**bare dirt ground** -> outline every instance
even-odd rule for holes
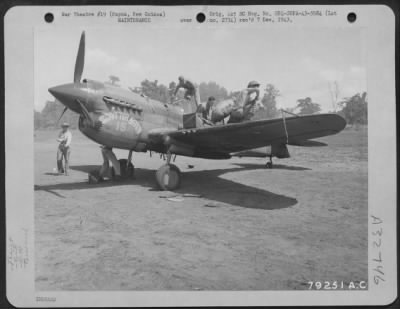
[[[35,224],[36,290],[281,290],[308,289],[308,281],[367,281],[367,130],[344,130],[337,135],[321,139],[330,146],[313,148],[289,147],[292,159],[274,160],[274,170],[264,169],[265,159],[237,158],[229,160],[207,160],[178,157],[175,163],[183,173],[181,188],[176,193],[157,191],[154,171],[163,164],[158,155],[134,154],[133,158],[136,169],[136,180],[119,183],[106,182],[98,185],[87,184],[87,172],[102,163],[100,148],[77,131],[73,131],[70,176],[54,176],[53,169],[56,165],[56,131],[35,131]],[[128,151],[117,151],[118,158],[126,158]],[[177,194],[182,195],[173,202],[166,198]],[[185,194],[202,195],[198,197],[182,196]],[[191,170],[187,164],[195,165]]]

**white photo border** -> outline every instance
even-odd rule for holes
[[[353,27],[345,23],[348,12],[357,12],[357,26],[366,28],[368,92],[369,100],[368,127],[368,205],[369,209],[368,290],[362,291],[248,291],[110,291],[87,292],[69,291],[35,291],[34,268],[35,263],[34,246],[34,202],[33,129],[34,67],[34,43],[35,27],[57,27],[70,26],[71,20],[56,19],[66,7],[56,6],[16,6],[8,10],[4,18],[5,70],[5,138],[6,218],[7,298],[16,307],[31,307],[142,306],[215,306],[346,305],[383,305],[392,303],[397,297],[396,181],[396,110],[395,87],[395,15],[389,7],[382,5],[363,5],[295,6],[290,9],[330,9],[338,11],[338,17],[323,20],[323,27]],[[182,27],[177,21],[182,17],[213,9],[226,10],[227,6],[177,6],[162,8],[167,15],[163,22]],[[82,18],[73,20],[74,27],[115,26],[114,20],[99,20]],[[322,26],[320,21],[308,18],[281,27]],[[111,6],[70,6],[69,10],[95,12],[102,9],[111,9]],[[46,12],[52,12],[56,17],[54,24],[45,24],[43,17]],[[384,280],[376,284],[377,265],[384,267]],[[18,260],[12,260],[14,248],[22,249]],[[380,223],[384,231],[378,240],[376,227]],[[16,166],[25,173],[22,178],[15,170]],[[266,8],[288,8],[280,5]],[[381,264],[377,263],[377,256],[382,258]],[[121,5],[120,10],[132,9]],[[261,10],[263,6],[250,7]],[[379,247],[373,242],[382,242]],[[20,267],[15,267],[14,262],[18,262]],[[149,26],[160,26],[159,22]],[[138,5],[137,9],[146,9]]]

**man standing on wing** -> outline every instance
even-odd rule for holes
[[[69,165],[69,160],[71,149],[70,151],[70,146],[72,139],[72,135],[68,128],[69,128],[69,124],[65,122],[62,125],[62,129],[58,136],[57,140],[59,143],[57,154],[57,164],[58,172],[59,174],[63,174],[68,175]],[[65,163],[65,168],[63,165],[63,158]]]

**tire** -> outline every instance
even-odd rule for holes
[[[271,169],[272,169],[273,165],[272,162],[267,162],[265,165],[266,168]]]
[[[134,176],[134,167],[132,163],[130,162],[127,168],[127,159],[119,159],[121,174],[121,178],[127,179],[129,178],[133,178]],[[115,176],[115,170],[113,166],[111,171],[113,179]]]
[[[180,185],[181,175],[181,173],[178,167],[172,164],[167,164],[162,166],[157,170],[156,175],[156,179],[157,183],[160,188],[160,189],[165,190],[172,191],[178,189]]]
[[[101,178],[98,170],[93,170],[88,173],[88,180],[89,184],[96,184],[103,181],[102,176]]]

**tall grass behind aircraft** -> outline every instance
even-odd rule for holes
[[[269,146],[279,152],[275,154],[287,152],[286,144],[305,144],[310,139],[321,137],[338,133],[344,128],[346,124],[343,118],[334,114],[323,114],[279,119],[261,120],[211,126],[203,124],[196,120],[195,114],[185,114],[181,108],[156,101],[131,91],[93,80],[85,79],[81,80],[84,66],[85,48],[85,32],[82,32],[76,60],[73,82],[49,88],[49,92],[65,106],[63,114],[68,108],[79,114],[79,130],[90,139],[100,144],[108,147],[129,150],[128,160],[120,158],[121,174],[126,174],[128,170],[134,170],[131,162],[132,152],[140,152],[153,151],[166,155],[166,163],[159,168],[156,173],[156,180],[161,189],[168,190],[173,190],[179,187],[180,181],[180,171],[171,161],[172,155],[178,155],[208,159],[229,159],[234,154],[244,153],[256,148]]]

